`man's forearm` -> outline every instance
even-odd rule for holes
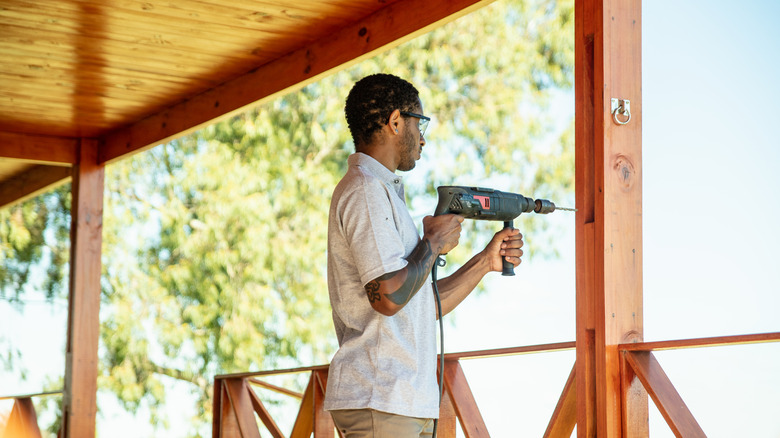
[[[366,284],[365,289],[372,306],[383,314],[393,314],[409,302],[413,296],[417,293],[425,282],[438,254],[439,247],[434,251],[429,240],[424,237],[407,258],[408,265],[400,270],[386,274]]]
[[[490,270],[484,258],[477,255],[470,260],[450,276],[438,280],[438,288],[440,295],[442,310],[442,315],[446,315],[459,305],[474,289]]]

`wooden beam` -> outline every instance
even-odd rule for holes
[[[275,385],[266,382],[258,379],[252,378],[248,378],[247,380],[249,383],[283,394],[299,399],[299,400],[303,398],[303,394]]]
[[[219,381],[220,402],[219,409],[214,413],[215,418],[219,418],[218,427],[215,422],[214,434],[214,438],[229,438],[240,437],[240,428],[236,414],[228,393],[226,379]]]
[[[485,350],[462,352],[446,353],[444,356],[445,361],[471,359],[479,359],[501,357],[507,357],[511,356],[538,353],[543,353],[557,351],[572,350],[576,348],[576,342],[559,342],[561,343],[540,344],[528,346],[522,346]]]
[[[543,436],[545,438],[570,438],[576,424],[577,416],[576,373],[576,363],[571,371],[547,428]]]
[[[248,388],[249,393],[254,410],[273,438],[284,438],[284,436],[280,429],[267,410],[257,394],[252,389]]]
[[[14,133],[0,130],[0,158],[7,158],[49,165],[71,166],[76,163],[79,140],[74,138],[34,135]]]
[[[754,334],[700,338],[648,342],[624,344],[619,345],[619,349],[623,351],[654,351],[669,350],[685,348],[696,348],[720,346],[735,345],[741,345],[774,342],[780,342],[780,332]]]
[[[442,398],[439,411],[439,417],[437,423],[437,437],[446,438],[455,438],[457,435],[457,416],[450,389],[445,386],[443,389]]]
[[[618,344],[642,341],[643,334],[642,283],[641,60],[641,0],[575,0],[575,63],[576,141],[575,145],[577,224],[577,393],[584,396],[578,408],[578,437],[622,437],[624,414],[621,409],[623,397],[636,397],[631,406],[641,407],[642,392],[623,392],[626,387],[621,380],[621,361]],[[611,98],[630,100],[631,121],[622,125],[612,121]],[[648,427],[640,412],[627,427],[632,436],[648,436]]]
[[[304,392],[304,396],[300,406],[298,414],[289,438],[309,438],[312,434],[314,430],[314,406],[315,396],[314,392],[316,383],[316,378],[314,372],[312,372],[309,382],[305,391]]]
[[[222,425],[223,410],[224,380],[216,377],[214,381],[213,392],[212,427],[212,438],[219,438]]]
[[[63,408],[63,429],[65,438],[95,438],[98,344],[100,326],[99,313],[101,289],[100,285],[103,207],[104,166],[97,163],[97,140],[83,139],[79,146],[78,164],[73,168],[69,304]]]
[[[707,438],[705,434],[699,425],[652,353],[644,351],[624,352],[626,361],[633,370],[652,398],[664,418],[676,437],[693,438]]]
[[[106,136],[105,147],[101,149],[100,162],[105,163],[168,141],[196,130],[210,123],[246,111],[249,107],[303,87],[327,75],[400,44],[490,3],[495,0],[455,0],[435,2],[424,0],[399,0],[358,22],[340,29],[324,38],[267,64],[260,66],[251,72]]]
[[[70,179],[72,171],[70,167],[66,167],[42,165],[35,165],[24,172],[13,177],[9,180],[0,183],[0,208],[4,208],[24,201],[45,192],[53,189],[60,185],[67,183]]]
[[[461,366],[458,361],[444,361],[444,384],[448,389],[449,395],[463,431],[467,438],[472,438],[489,437],[488,431]]]
[[[335,424],[330,413],[324,410],[324,405],[325,391],[327,386],[328,370],[313,371],[313,376],[316,382],[313,388],[314,403],[313,408],[313,432],[315,438],[332,438],[334,435]]]
[[[236,378],[237,379],[227,379],[223,381],[224,386],[232,408],[232,414],[238,427],[238,433],[235,438],[260,438],[260,434],[254,414],[253,403],[249,393],[250,390],[245,380]],[[228,438],[224,433],[223,437]]]

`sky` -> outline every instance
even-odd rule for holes
[[[780,140],[777,135],[780,67],[777,59],[780,52],[780,1],[644,0],[642,21],[643,33],[643,277],[645,340],[651,341],[780,331],[780,260],[775,249],[780,247],[780,175]],[[491,277],[487,293],[470,297],[445,320],[445,353],[569,341],[575,340],[575,275],[574,216],[556,212],[546,217],[562,230],[553,240],[562,257],[552,260],[532,256],[533,247],[513,278]],[[655,352],[657,358],[706,434],[711,438],[740,436],[780,438],[780,372],[780,343]],[[492,437],[542,436],[574,361],[574,351],[461,362]],[[62,373],[62,365],[49,356],[64,338],[66,304],[29,303],[24,318],[0,300],[0,331],[25,334],[23,362],[30,372],[27,383],[0,369],[0,395],[37,392],[45,374]],[[101,431],[129,430],[134,437],[148,433],[139,422],[120,414],[106,396],[99,401],[107,409],[99,421]],[[650,401],[650,437],[674,436]],[[565,96],[557,103],[562,117],[573,115],[573,96]],[[522,229],[522,217],[515,224]]]

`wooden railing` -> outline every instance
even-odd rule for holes
[[[323,410],[322,404],[327,384],[328,365],[313,367],[215,376],[213,437],[247,437],[259,438],[258,418],[273,438],[285,437],[251,386],[259,386],[300,398],[302,402],[289,438],[308,438],[313,433],[315,438],[335,436],[334,427],[330,414]],[[447,354],[444,355],[444,384],[438,429],[438,437],[454,437],[457,420],[467,437],[489,437],[485,424],[460,364],[459,360],[496,357],[574,349],[575,342],[561,343]],[[308,384],[302,395],[261,381],[261,377],[304,372],[310,373]]]
[[[287,438],[253,387],[260,387],[300,400],[300,408],[288,438],[333,437],[337,434],[330,415],[322,409],[328,374],[328,364],[310,367],[236,374],[219,375],[215,377],[213,407],[213,438],[260,438],[260,423],[273,438]],[[706,436],[655,357],[653,351],[705,347],[780,342],[780,332],[759,334],[620,344],[618,350],[622,356],[621,383],[633,385],[638,381],[644,388],[673,432],[677,437],[696,438]],[[460,364],[460,360],[489,358],[575,349],[575,342],[559,343],[444,354],[444,389],[438,429],[440,438],[455,437],[458,421],[466,438],[489,437],[488,431]],[[573,366],[544,434],[545,438],[569,438],[577,422],[576,367]],[[14,404],[4,432],[0,429],[0,436],[27,437],[41,437],[32,398],[60,394],[61,391],[43,393],[0,397],[0,400],[14,399]],[[305,391],[301,393],[268,383],[262,378],[293,373],[310,373]],[[629,399],[624,399],[625,412],[632,412]]]
[[[301,399],[300,407],[289,438],[309,438],[313,432],[314,438],[333,437],[340,434],[334,427],[331,417],[322,407],[327,381],[328,365],[313,367],[251,373],[221,375],[215,376],[213,438],[260,438],[259,420],[274,438],[286,437],[268,413],[262,401],[251,386],[259,386]],[[689,348],[735,345],[780,341],[780,332],[772,333],[624,344],[617,346],[623,361],[621,383],[632,385],[638,380],[653,400],[672,431],[678,437],[702,437],[706,436],[654,356],[652,351]],[[456,437],[456,421],[460,423],[462,431],[467,438],[490,437],[459,361],[463,359],[488,358],[575,349],[575,342],[560,343],[444,354],[444,395],[442,400],[438,432],[440,438]],[[570,438],[577,421],[576,374],[573,366],[544,435],[545,438]],[[301,394],[263,382],[262,377],[303,372],[311,373],[306,390]],[[625,407],[624,412],[631,412],[630,399],[622,400]]]

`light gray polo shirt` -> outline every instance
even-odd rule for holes
[[[405,268],[408,256],[421,240],[418,231],[406,207],[402,178],[368,155],[357,153],[349,156],[347,173],[336,187],[331,200],[328,231],[328,284],[334,325],[340,347],[330,365],[324,408],[328,410],[368,408],[401,415],[425,418],[437,418],[439,411],[438,388],[436,377],[436,358],[435,307],[433,293],[429,281],[395,316],[384,316],[372,308],[363,286],[384,274]]]

